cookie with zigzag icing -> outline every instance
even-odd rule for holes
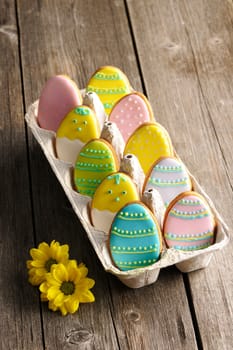
[[[114,104],[121,98],[132,91],[129,81],[125,74],[119,69],[115,67],[111,66],[103,66],[98,69],[92,76],[87,84],[86,91],[95,92],[99,97],[104,106],[106,114],[109,115]]]
[[[109,232],[113,219],[119,209],[127,203],[135,200],[139,200],[139,194],[135,185],[130,177],[124,173],[118,172],[110,175],[106,177],[98,187],[93,197],[91,204],[91,220],[94,227],[105,232]]]
[[[75,164],[74,175],[74,182],[76,190],[80,193],[88,196],[93,197],[94,194],[97,188],[104,178],[114,172],[118,171],[119,167],[117,157],[114,150],[110,144],[106,141],[102,139],[94,139],[87,143],[81,150],[78,156]]]
[[[155,263],[160,257],[162,246],[161,232],[157,220],[148,208],[142,202],[134,202],[128,204],[119,210],[113,221],[110,231],[110,236],[109,243],[111,256],[114,263],[120,270],[125,271],[146,267]]]
[[[192,251],[206,248],[214,243],[215,237],[216,222],[209,206],[204,198],[199,194],[195,192],[185,192],[176,197],[170,204],[166,211],[164,220],[163,233],[164,238],[168,247],[185,251]]]

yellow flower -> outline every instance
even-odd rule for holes
[[[31,248],[30,253],[32,260],[27,260],[27,265],[29,277],[29,282],[33,285],[40,285],[45,279],[46,274],[50,271],[52,265],[59,263],[67,263],[69,256],[68,252],[70,247],[67,245],[60,245],[60,243],[54,240],[50,243],[50,247],[47,243],[43,242],[39,244],[38,248]]]
[[[46,274],[46,281],[41,284],[39,288],[41,292],[41,300],[49,300],[49,308],[54,311],[60,310],[64,317],[67,313],[73,313],[77,311],[80,303],[94,302],[95,300],[94,296],[90,290],[94,286],[95,282],[93,279],[87,278],[88,269],[86,268],[84,264],[77,265],[76,260],[69,260],[69,262],[65,265],[61,263],[51,266],[51,272]]]

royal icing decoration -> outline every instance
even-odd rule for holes
[[[74,109],[64,118],[59,127],[57,131],[56,138],[56,149],[58,158],[71,163],[74,164],[79,153],[82,147],[90,140],[96,138],[100,137],[100,130],[96,116],[93,110],[86,106],[79,106]]]
[[[152,188],[156,189],[160,194],[164,202],[165,206],[168,206],[171,201],[178,195],[183,192],[192,190],[192,185],[187,171],[183,163],[177,159],[169,157],[167,157],[158,160],[152,167],[150,172],[145,180],[144,191]]]
[[[168,247],[179,250],[190,251],[206,248],[214,243],[215,229],[216,223],[209,207],[202,196],[194,192],[188,192],[180,195],[170,204],[165,215],[163,234],[164,234],[164,238]]]
[[[61,75],[52,77],[48,80],[43,89],[39,100],[38,113],[38,122],[41,128],[54,131],[56,132],[61,122],[66,115],[74,108],[82,104],[82,97],[80,92],[74,81],[72,81],[69,77]]]
[[[78,156],[75,164],[74,175],[74,181],[76,189],[80,193],[88,196],[93,197],[96,189],[104,178],[111,173],[116,172],[119,168],[115,153],[113,149],[110,144],[105,141],[101,139],[96,139],[87,143],[81,150]]]
[[[126,143],[133,132],[142,124],[146,122],[149,122],[153,120],[153,113],[151,108],[149,102],[143,94],[136,92],[127,95],[120,99],[114,106],[109,116],[109,120],[115,123],[120,131]]]
[[[128,80],[124,73],[119,69],[115,67],[109,66],[105,66],[97,70],[91,78],[88,83],[86,90],[90,92],[95,92],[99,97],[104,106],[106,113],[108,116],[114,104],[122,97],[127,94],[131,92],[132,89]]]
[[[115,218],[112,224],[110,232],[110,251],[115,265],[121,270],[125,271],[145,267],[154,263],[159,259],[161,250],[161,233],[157,221],[146,206],[139,202],[131,203],[120,209]]]
[[[153,163],[162,157],[173,156],[173,150],[170,138],[166,130],[158,123],[146,123],[136,129],[129,139],[124,150],[124,154],[134,154],[138,159],[145,174],[147,174]]]
[[[135,185],[132,180],[129,176],[123,173],[118,172],[110,175],[105,178],[96,190],[92,200],[91,207],[91,220],[94,227],[105,232],[109,232],[113,219],[115,215],[121,207],[128,203],[139,199],[139,195]]]

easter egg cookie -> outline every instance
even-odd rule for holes
[[[164,238],[168,247],[185,251],[192,251],[206,248],[214,243],[216,224],[213,215],[209,206],[203,197],[199,194],[195,192],[187,192],[181,194],[172,201],[167,209],[165,215],[163,231]]]
[[[100,130],[96,116],[93,110],[86,106],[79,106],[74,109],[70,112],[66,116],[61,123],[57,131],[56,138],[56,149],[58,158],[71,163],[74,164],[81,149],[87,142],[94,138],[98,138],[100,134]]]
[[[41,128],[54,131],[56,132],[61,122],[66,115],[74,108],[82,104],[82,97],[80,92],[76,84],[68,77],[64,75],[59,75],[52,77],[48,80],[43,89],[39,100],[38,113],[38,122]]]
[[[147,174],[150,169],[152,164],[160,158],[173,155],[173,150],[170,138],[168,133],[164,127],[158,123],[146,123],[136,129],[129,139],[125,147],[124,154],[134,154],[138,159],[145,174]]]
[[[118,171],[119,167],[115,152],[111,145],[103,139],[94,139],[87,143],[81,150],[77,158],[74,171],[74,183],[76,188],[79,193],[92,197],[94,194],[96,189],[101,182],[105,177],[111,173]]]
[[[91,220],[94,227],[105,232],[109,232],[113,219],[118,210],[122,207],[127,203],[135,200],[139,200],[139,195],[137,191],[136,187],[131,178],[127,175],[123,173],[118,172],[110,175],[106,177],[98,187],[93,197],[91,204]]]
[[[147,189],[153,188],[159,191],[165,205],[168,206],[171,201],[178,195],[183,192],[192,190],[192,184],[186,168],[182,162],[177,159],[173,157],[165,157],[161,158],[153,164],[145,180],[144,186],[144,190],[149,190]]]
[[[153,118],[153,113],[149,102],[146,97],[142,94],[138,92],[133,92],[121,98],[114,106],[109,116],[109,120],[115,123],[120,131],[125,141],[126,142],[133,132],[143,123],[153,121],[154,117]]]
[[[96,92],[104,106],[106,113],[108,116],[114,104],[122,97],[128,93],[132,91],[129,81],[125,74],[119,69],[115,67],[111,66],[105,66],[98,69],[93,75],[90,79],[87,86],[86,91]]]
[[[154,264],[159,259],[162,246],[160,229],[156,219],[147,207],[142,202],[136,202],[128,204],[119,210],[112,224],[110,231],[110,250],[113,262],[120,270],[125,271],[145,267]]]

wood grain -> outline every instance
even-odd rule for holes
[[[195,1],[148,1],[145,7],[143,1],[134,2],[129,0],[127,2],[140,63],[148,95],[154,108],[157,120],[167,127],[176,149],[193,174],[198,178],[223,215],[230,227],[232,227],[232,127],[232,79],[232,4],[227,1],[213,1],[209,2]],[[187,288],[190,292],[190,303],[194,306],[193,315],[199,347],[206,349],[231,349],[233,344],[232,332],[233,328],[232,295],[233,291],[232,248],[232,242],[224,251],[216,253],[209,268],[204,271],[197,271],[189,274]]]
[[[1,1],[0,10],[0,45],[1,49],[0,62],[0,109],[1,113],[0,124],[0,147],[1,151],[0,172],[1,176],[0,187],[0,210],[1,214],[0,225],[0,316],[0,349],[43,349],[43,343],[38,294],[36,290],[27,283],[26,261],[29,257],[28,250],[33,244],[33,229],[28,176],[27,153],[25,139],[24,117],[21,84],[20,65],[18,51],[18,36],[14,1]]]
[[[32,177],[33,200],[37,241],[56,239],[70,244],[72,256],[85,262],[90,268],[90,276],[96,279],[95,293],[97,301],[91,305],[81,305],[78,314],[64,319],[50,312],[43,305],[43,321],[46,349],[78,347],[90,349],[115,349],[119,348],[138,349],[148,349],[155,331],[157,342],[153,341],[154,348],[165,349],[195,349],[196,345],[189,307],[181,274],[176,270],[162,272],[158,284],[136,291],[127,288],[103,271],[90,245],[80,224],[74,215],[61,189],[34,140],[30,137],[29,151],[30,155],[30,166]],[[24,0],[17,3],[19,18],[24,90],[27,106],[38,98],[40,90],[49,76],[64,72],[77,81],[80,86],[85,86],[88,78],[98,66],[109,64],[115,65],[123,69],[136,89],[142,89],[138,67],[123,1],[61,1],[33,2]],[[132,330],[130,320],[137,318],[137,312],[142,313],[141,322]],[[173,297],[176,301],[176,308],[172,307]],[[147,304],[147,314],[143,311]]]

